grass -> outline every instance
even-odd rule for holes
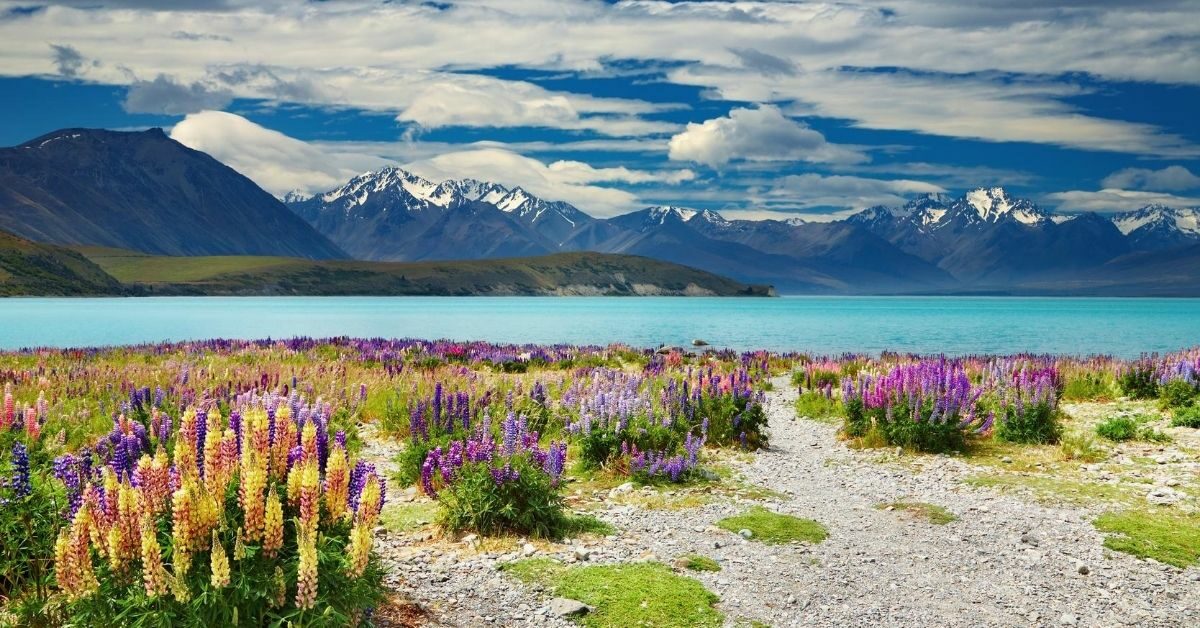
[[[770,544],[781,544],[796,541],[818,543],[826,539],[828,535],[826,528],[816,521],[773,512],[758,505],[741,514],[723,519],[717,522],[717,527],[737,533],[744,529],[750,530],[752,534],[751,539]]]
[[[810,391],[800,395],[794,403],[797,417],[824,423],[834,424],[839,423],[844,413],[842,406],[836,399],[828,398],[820,392]]]
[[[380,522],[389,531],[402,533],[421,529],[433,524],[437,516],[437,503],[430,501],[416,501],[405,503],[390,503],[381,511]]]
[[[1200,405],[1196,405],[1185,409],[1175,409],[1171,422],[1172,426],[1177,427],[1200,428]]]
[[[608,536],[615,533],[615,528],[610,524],[590,515],[572,515],[568,514],[564,526],[563,533],[567,536],[589,535],[602,536]]]
[[[1064,434],[1060,440],[1058,447],[1060,459],[1064,461],[1076,461],[1086,463],[1092,463],[1104,460],[1108,457],[1108,451],[1097,443],[1095,438],[1091,433],[1071,431]]]
[[[704,271],[644,257],[580,252],[554,254],[536,257],[461,261],[416,262],[320,261],[281,257],[229,256],[176,257],[147,255],[111,249],[81,248],[90,261],[122,282],[152,294],[254,294],[269,290],[273,293],[327,295],[379,294],[392,295],[554,294],[571,285],[585,292],[618,295],[641,294],[643,286],[652,286],[670,295],[694,292],[697,287],[718,296],[768,296],[771,290],[765,286],[750,286]]]
[[[1113,442],[1122,442],[1134,440],[1157,443],[1165,443],[1173,440],[1169,435],[1145,425],[1159,417],[1148,415],[1139,415],[1132,417],[1114,417],[1107,419],[1096,426],[1095,430],[1098,435]]]
[[[957,516],[943,507],[932,504],[921,502],[899,501],[895,502],[878,504],[876,508],[884,510],[891,510],[904,512],[933,524],[938,525],[945,525],[957,520]]]
[[[1094,525],[1100,531],[1109,533],[1104,542],[1107,548],[1183,568],[1200,564],[1200,516],[1171,515],[1141,510],[1128,510],[1120,513],[1106,513],[1095,520]]]
[[[581,624],[598,628],[636,626],[687,627],[717,627],[723,624],[724,616],[713,607],[719,599],[696,580],[678,575],[662,564],[652,562],[609,565],[568,567],[552,559],[536,558],[507,563],[500,568],[523,582],[541,584],[552,589],[554,595],[577,600],[592,607],[592,611],[578,619]]]
[[[1032,474],[979,474],[964,479],[965,483],[972,486],[1005,490],[1028,490],[1041,502],[1050,504],[1065,503],[1080,505],[1092,504],[1098,502],[1124,502],[1129,500],[1131,496],[1129,491],[1119,485],[1115,485],[1086,482]]]
[[[697,554],[690,554],[682,557],[684,566],[689,570],[696,571],[719,572],[721,568],[720,564],[715,559]]]

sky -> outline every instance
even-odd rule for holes
[[[842,2],[672,2],[648,0],[472,0],[435,2],[227,0],[88,0],[49,2],[0,0],[0,144],[9,147],[64,127],[166,128],[173,138],[222,160],[274,194],[328,191],[358,173],[395,163],[433,180],[468,177],[522,187],[543,198],[567,201],[596,216],[612,216],[660,203],[717,210],[729,218],[835,219],[873,205],[898,205],[915,196],[997,186],[1059,212],[1117,212],[1157,203],[1180,207],[1200,206],[1200,4],[1192,0],[849,0]]]

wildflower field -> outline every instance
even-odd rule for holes
[[[800,413],[837,422],[841,438],[857,447],[899,447],[916,452],[969,451],[993,441],[1022,446],[1064,442],[1060,402],[1125,398],[1154,398],[1178,427],[1200,427],[1200,349],[1127,361],[1104,357],[841,355],[660,351],[627,347],[515,346],[445,341],[301,338],[281,341],[212,341],[96,349],[34,349],[0,354],[0,479],[0,625],[370,625],[387,592],[375,542],[381,512],[390,495],[411,486],[435,504],[437,525],[445,535],[508,535],[554,540],[571,533],[578,524],[565,501],[567,485],[583,478],[608,478],[645,486],[685,486],[710,480],[709,463],[726,452],[752,452],[771,445],[763,399],[772,378],[790,374]],[[364,453],[364,433],[395,443],[394,472],[385,475]]]

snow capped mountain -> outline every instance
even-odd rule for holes
[[[1160,205],[1150,205],[1137,210],[1112,215],[1112,223],[1135,244],[1138,249],[1158,250],[1200,242],[1200,208],[1173,208]]]
[[[1123,234],[1128,235],[1140,229],[1166,227],[1171,228],[1181,233],[1193,235],[1200,237],[1200,208],[1173,208],[1161,205],[1150,205],[1137,210],[1113,215],[1113,222]]]

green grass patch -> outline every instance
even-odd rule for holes
[[[826,539],[828,535],[826,528],[816,521],[773,512],[762,507],[756,506],[744,513],[717,521],[717,527],[737,533],[746,528],[752,532],[751,539],[770,544],[780,544],[795,541],[818,543]]]
[[[964,483],[971,486],[1004,490],[1029,490],[1039,502],[1051,504],[1063,503],[1085,505],[1100,502],[1121,502],[1129,500],[1132,494],[1120,485],[1114,485],[1079,481],[1039,475],[1019,474],[978,474],[965,479]]]
[[[835,399],[828,398],[822,393],[815,391],[809,391],[800,395],[795,402],[795,409],[797,417],[824,423],[835,424],[839,422],[844,415],[844,411],[840,402]]]
[[[567,515],[563,529],[564,535],[571,536],[584,535],[607,536],[614,534],[616,529],[610,524],[590,515]]]
[[[1106,513],[1095,520],[1094,525],[1100,531],[1109,533],[1104,542],[1106,548],[1184,568],[1200,563],[1200,516],[1173,515],[1137,510],[1129,510],[1117,513]]]
[[[690,554],[683,557],[683,564],[688,570],[695,571],[720,572],[721,568],[720,565],[715,559],[697,554]]]
[[[945,525],[958,520],[957,516],[943,507],[932,504],[921,502],[898,501],[894,502],[877,504],[876,508],[884,510],[891,510],[903,512],[937,525]]]
[[[516,561],[502,566],[502,570],[527,583],[537,583],[551,588],[554,595],[577,600],[591,606],[594,610],[578,619],[580,624],[599,628],[636,626],[687,627],[717,627],[723,624],[724,616],[713,607],[719,598],[694,579],[677,575],[664,565],[652,562],[595,566],[568,567],[550,559],[538,558]]]
[[[416,501],[404,503],[390,503],[381,511],[380,522],[389,531],[402,533],[421,529],[433,524],[437,517],[438,509],[437,503],[432,501]]]
[[[1177,427],[1200,428],[1200,405],[1195,405],[1190,407],[1176,410],[1175,411],[1171,421],[1171,425]]]

